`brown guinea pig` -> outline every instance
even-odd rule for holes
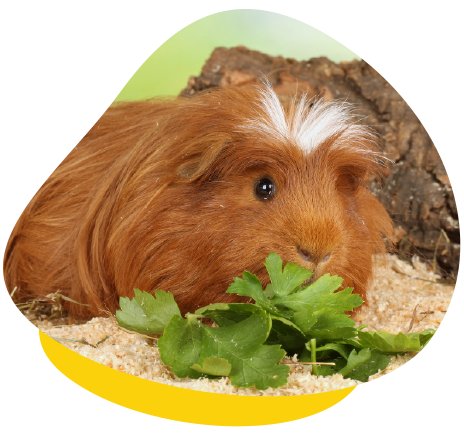
[[[265,280],[264,258],[271,252],[276,252],[286,261],[292,261],[314,270],[316,276],[329,272],[343,277],[345,286],[354,286],[356,292],[364,295],[371,275],[373,253],[384,251],[384,238],[391,234],[391,221],[384,208],[366,187],[366,180],[383,170],[382,157],[375,151],[372,134],[354,122],[347,105],[307,98],[304,94],[283,104],[268,84],[236,88],[219,89],[192,97],[117,104],[109,109],[43,185],[22,214],[11,235],[4,258],[4,273],[7,287],[23,299],[59,291],[77,302],[66,305],[71,317],[86,318],[117,309],[119,296],[132,296],[134,287],[149,291],[158,288],[172,292],[184,313],[213,302],[236,300],[240,297],[224,293],[233,279],[247,269]]]

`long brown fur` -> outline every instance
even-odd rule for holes
[[[43,185],[22,214],[11,235],[4,257],[4,274],[7,286],[22,299],[59,291],[80,303],[66,305],[71,317],[85,318],[116,310],[120,296],[132,296],[134,287],[149,291],[158,288],[171,291],[184,312],[212,302],[237,299],[224,293],[234,277],[249,269],[265,280],[263,262],[268,253],[277,252],[282,258],[316,270],[316,276],[328,272],[341,275],[345,283],[364,295],[372,274],[372,254],[384,251],[384,237],[391,235],[391,222],[384,208],[365,186],[367,179],[384,169],[370,154],[333,146],[338,137],[332,137],[312,152],[306,153],[292,141],[265,136],[262,131],[244,127],[250,119],[256,118],[259,89],[255,87],[222,89],[186,99],[116,104],[110,108]],[[277,187],[275,197],[267,202],[257,199],[254,193],[255,181],[264,176],[273,177]],[[311,260],[306,262],[298,252],[298,247],[311,253]],[[329,260],[321,261],[331,252]]]

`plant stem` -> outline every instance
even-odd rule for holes
[[[312,374],[314,375],[318,375],[318,369],[316,357],[316,339],[314,338],[310,340],[311,354],[311,362],[313,363],[312,368]]]

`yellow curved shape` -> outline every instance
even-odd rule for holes
[[[298,419],[323,411],[340,401],[352,391],[354,387],[322,393],[293,396],[244,396],[212,393],[192,390],[159,383],[147,380],[112,369],[89,359],[69,349],[44,333],[39,331],[42,346],[48,358],[64,375],[91,392],[117,404],[145,413],[173,420],[194,423],[227,426],[243,426],[273,424]]]

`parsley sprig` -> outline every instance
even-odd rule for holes
[[[338,373],[345,377],[366,382],[370,376],[387,367],[393,354],[420,351],[434,334],[432,329],[420,333],[394,334],[382,331],[366,331],[364,326],[358,327],[348,313],[362,304],[362,299],[349,288],[340,289],[343,279],[338,276],[326,274],[310,284],[305,283],[312,277],[312,272],[294,263],[287,263],[284,267],[280,257],[272,252],[266,259],[265,264],[271,282],[264,288],[255,274],[245,271],[241,277],[236,277],[226,292],[243,296],[253,300],[255,304],[245,303],[219,303],[211,304],[183,317],[171,293],[159,290],[153,294],[135,289],[133,298],[120,297],[120,309],[115,314],[120,327],[148,336],[159,336],[158,345],[162,361],[179,377],[229,377],[234,386],[264,388],[281,386],[287,383],[289,367],[281,362],[285,355],[292,356],[296,354],[299,360],[313,363],[312,373],[318,375],[330,375]]]

